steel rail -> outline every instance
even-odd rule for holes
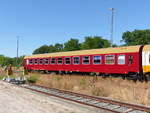
[[[131,111],[137,110],[145,112],[149,112],[148,113],[150,112],[150,108],[149,107],[141,106],[143,105],[138,105],[127,103],[122,102],[114,100],[104,98],[100,97],[91,96],[83,94],[73,92],[64,90],[57,89],[55,88],[51,88],[38,85],[28,84],[30,86],[26,87],[24,84],[24,86],[22,85],[21,87],[32,90],[33,91],[34,91],[45,94],[50,96],[54,96],[57,97],[71,101],[72,101],[82,104],[98,108],[112,112],[117,113],[123,113],[119,111],[116,111],[115,107],[114,109],[110,109],[110,108],[108,109],[106,105],[106,107],[104,106],[98,106],[95,104],[88,103],[87,101],[81,101],[79,100],[81,99],[77,100],[70,98],[64,97],[61,95],[65,94],[63,95],[68,95],[78,97],[80,97],[84,99],[88,99],[92,101],[96,101],[100,103],[107,103],[121,107],[125,107],[128,108],[129,111],[125,112],[128,113]],[[37,89],[32,88],[32,87],[36,87],[45,89],[51,91],[58,92],[59,95],[54,94],[47,92],[41,91]]]
[[[97,97],[84,94],[77,93],[69,91],[57,89],[55,88],[50,88],[38,85],[35,86],[46,88],[51,90],[53,90],[51,89],[56,90],[63,93],[63,92],[72,94],[73,95],[81,96],[84,97],[97,100],[99,101],[99,100],[104,102],[108,102],[112,104],[115,104],[123,106],[131,107],[138,110],[144,110],[145,111],[146,109],[146,112],[150,112],[150,108],[148,107],[143,106],[139,105],[132,104],[118,101],[110,99],[103,98],[101,97]]]
[[[37,92],[47,95],[56,97],[60,98],[71,101],[76,102],[80,104],[82,104],[94,107],[102,109],[108,111],[116,113],[121,113],[116,111],[115,111],[102,107],[97,106],[83,102],[82,102],[75,100],[64,97],[53,94],[48,93],[40,91],[35,89],[24,87],[22,88],[24,88]]]

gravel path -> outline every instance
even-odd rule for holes
[[[22,88],[0,81],[0,113],[102,113],[102,110],[101,112],[95,109],[91,108],[87,109],[87,107],[85,106],[83,106],[73,103],[63,100],[54,97],[50,97],[37,93],[35,93],[29,90]]]

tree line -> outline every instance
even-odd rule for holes
[[[7,65],[12,64],[12,66],[19,66],[17,67],[22,66],[23,66],[23,62],[24,56],[20,56],[19,58],[14,57],[14,58],[9,57],[2,55],[0,55],[0,66],[2,67]]]
[[[42,46],[38,48],[33,51],[33,54],[38,54],[49,53],[65,51],[66,51],[83,50],[88,49],[105,48],[110,47],[110,43],[109,40],[107,40],[99,36],[93,36],[95,37],[89,36],[88,36],[83,39],[85,39],[84,42],[80,43],[78,39],[72,38],[63,44],[57,43],[54,45],[42,45]],[[120,46],[126,46],[137,45],[141,45],[150,44],[150,30],[148,29],[144,30],[141,30],[127,31],[122,34],[122,38],[121,42],[125,42],[124,43],[123,45],[119,45]],[[114,45],[113,43],[113,47],[119,46],[115,44]]]
[[[89,37],[85,37],[85,41],[81,43],[80,43],[78,39],[72,38],[63,44],[57,43],[54,45],[42,45],[42,46],[38,48],[33,51],[33,54],[37,54],[50,53],[56,52],[67,51],[83,50],[88,49],[103,48],[111,47],[110,46],[110,42],[108,40],[101,38],[103,37],[97,36],[93,36],[95,37],[87,36]],[[117,45],[112,45],[115,46]]]
[[[65,51],[83,50],[88,49],[105,48],[110,47],[110,42],[102,37],[98,36],[89,36],[85,37],[83,42],[81,44],[78,39],[74,38],[72,38],[63,44],[57,43],[53,45],[42,45],[42,46],[38,48],[33,51],[33,54],[38,54],[49,53]],[[118,45],[114,44],[113,47],[120,46],[126,46],[137,45],[141,45],[150,44],[150,29],[144,29],[146,30],[141,30],[127,31],[122,34],[122,38],[121,42],[125,42],[124,43],[123,45]],[[16,57],[14,58],[7,57],[3,55],[0,55],[0,66],[4,66],[10,64],[12,64],[14,66],[18,65],[22,66],[23,64],[23,60],[24,56],[22,56],[18,58],[18,62],[16,62],[17,58]]]

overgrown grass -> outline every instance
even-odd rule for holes
[[[27,77],[27,81],[30,83],[35,83],[39,80],[40,76],[37,74],[35,74]]]
[[[150,105],[150,82],[146,83],[143,83],[139,82],[135,83],[132,81],[127,80],[123,80],[119,78],[112,78],[114,77],[105,78],[105,79],[99,76],[97,80],[95,80],[93,76],[83,76],[75,75],[67,76],[69,75],[64,76],[52,74],[46,74],[48,75],[43,74],[35,74],[34,76],[30,78],[32,83],[36,82],[36,84],[45,86],[55,88],[66,90],[74,91],[75,92],[80,93],[97,96],[101,96],[108,97],[122,101],[123,101],[140,104],[149,105]],[[40,75],[40,80],[38,76]]]
[[[100,88],[96,87],[91,90],[92,95],[97,96],[102,96],[107,97],[108,95],[108,93],[102,88]]]
[[[0,75],[0,80],[2,80],[4,76]]]
[[[58,75],[57,75],[52,78],[57,81],[58,81],[62,78]]]
[[[82,78],[79,82],[80,85],[86,85],[87,84],[87,80],[84,78]]]

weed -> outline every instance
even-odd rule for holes
[[[91,76],[95,76],[97,74],[95,72],[91,72],[90,75]]]
[[[39,81],[39,75],[33,75],[28,77],[27,76],[27,81],[30,83],[36,83],[37,81],[38,79]]]
[[[63,85],[63,89],[68,90],[72,90],[73,88],[73,84],[65,82]]]
[[[70,75],[64,76],[52,74],[47,75],[43,74],[36,74],[33,76],[40,76],[40,78],[41,79],[37,80],[36,84],[44,85],[44,86],[56,88],[61,88],[61,89],[73,91],[91,95],[108,97],[113,98],[118,100],[123,101],[147,105],[150,105],[150,83],[141,83],[139,82],[135,83],[132,81],[127,80],[123,80],[120,78],[116,78],[110,77],[106,79],[104,79],[101,77],[97,76],[98,79],[95,82],[94,76],[84,76],[74,75],[68,76]]]
[[[54,78],[53,79],[57,81],[58,81],[62,78],[59,76],[54,76]]]
[[[2,80],[4,76],[1,76],[0,74],[0,80]]]
[[[107,97],[108,96],[108,92],[107,94],[106,91],[102,88],[94,88],[93,90],[92,88],[92,93],[91,91],[92,95],[97,96],[103,96]]]
[[[87,83],[86,79],[84,78],[83,77],[80,81],[80,85],[86,85]]]

